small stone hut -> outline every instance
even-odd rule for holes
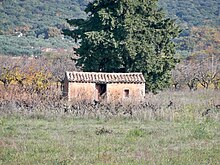
[[[69,101],[74,100],[81,100],[94,101],[94,100],[98,101],[105,100],[108,102],[115,102],[113,101],[120,102],[127,101],[138,102],[144,99],[145,93],[145,81],[144,77],[142,73],[113,73],[93,72],[66,72],[65,75],[64,82],[63,95],[67,97]]]

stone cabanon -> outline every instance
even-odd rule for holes
[[[64,82],[63,95],[67,97],[69,101],[77,101],[81,100],[94,101],[100,101],[104,100],[108,102],[121,102],[126,101],[139,102],[143,100],[145,95],[145,81],[144,77],[142,73],[114,73],[92,72],[66,72],[65,75]]]

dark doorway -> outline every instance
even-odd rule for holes
[[[96,84],[96,88],[98,93],[98,100],[103,99],[107,98],[106,97],[106,86],[108,85],[104,84]]]

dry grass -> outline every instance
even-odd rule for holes
[[[11,106],[11,114],[7,113],[7,109],[1,108],[1,112],[4,111],[0,117],[0,164],[102,164],[218,164],[220,161],[220,110],[215,107],[215,102],[220,100],[220,93],[215,91],[177,92],[166,91],[156,95],[150,95],[142,105],[134,105],[130,104],[125,106],[117,105],[101,105],[97,106],[80,104],[75,107],[67,105],[67,113],[54,112],[56,109],[38,110],[25,110],[14,113],[15,107]],[[207,109],[211,109],[206,115],[202,115]]]

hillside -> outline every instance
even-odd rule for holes
[[[64,39],[60,31],[64,28],[68,28],[68,24],[66,22],[66,18],[81,18],[86,16],[83,10],[88,2],[88,0],[46,0],[34,0],[36,1],[29,0],[23,1],[25,0],[1,0],[0,5],[0,54],[11,55],[41,55],[44,48],[52,48],[57,49],[59,48],[63,49],[67,49],[73,46],[70,39]]]
[[[16,31],[22,31],[27,33],[32,31],[37,34],[44,31],[48,30],[48,28],[56,28],[60,29],[64,27],[68,26],[65,20],[67,18],[76,18],[85,17],[85,12],[84,14],[83,9],[87,1],[71,0],[61,0],[63,1],[57,0],[34,0],[36,1],[28,0],[25,1],[21,0],[2,0],[0,7],[0,11],[1,13],[0,18],[1,22],[0,29],[3,33],[10,34]],[[29,33],[28,35],[34,35]]]
[[[189,26],[203,26],[205,25],[220,26],[220,1],[218,0],[205,0],[207,1],[201,0],[160,0],[160,5],[166,10],[170,17],[177,19],[178,22]]]
[[[83,10],[88,3],[93,0],[34,0],[36,1],[28,0],[0,0],[0,54],[13,55],[24,55],[41,54],[41,50],[43,46],[54,48],[65,48],[72,46],[71,40],[62,38],[61,29],[69,27],[65,19],[69,18],[85,18],[86,16]],[[216,27],[220,26],[220,19],[219,12],[220,2],[217,0],[187,0],[189,1],[181,0],[160,0],[159,3],[161,7],[165,10],[169,17],[176,19],[183,29],[189,29],[183,31],[182,36],[189,36],[191,27],[196,26],[212,26]]]

